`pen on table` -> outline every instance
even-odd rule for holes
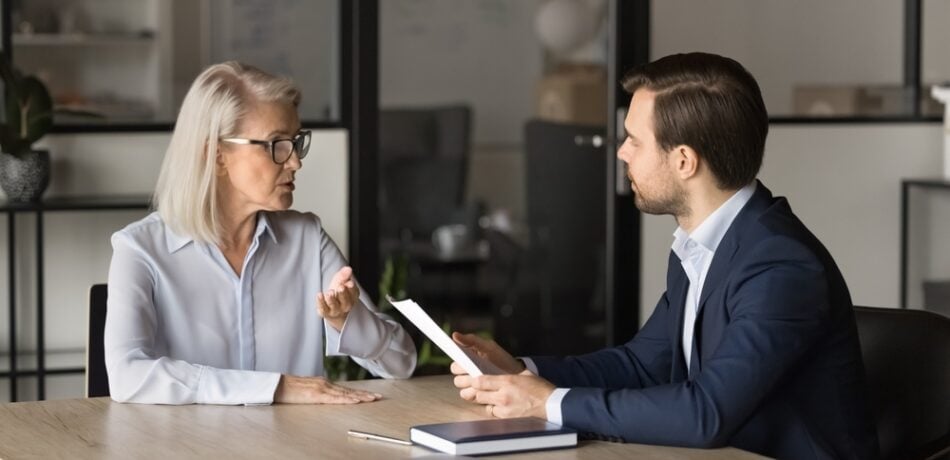
[[[363,439],[375,440],[408,446],[412,446],[412,442],[404,440],[380,435],[371,433],[357,431],[355,430],[348,430],[347,434],[352,437]]]

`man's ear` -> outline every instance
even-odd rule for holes
[[[686,145],[678,145],[672,149],[669,156],[670,166],[680,179],[688,179],[698,174],[701,164],[701,159],[694,149]]]

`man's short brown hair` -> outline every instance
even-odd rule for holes
[[[759,87],[754,78],[741,64],[729,58],[707,53],[688,53],[671,55],[633,69],[626,75],[622,83],[625,90],[632,94],[640,88],[656,92],[653,118],[656,141],[665,152],[679,145],[687,145],[697,152],[709,166],[721,189],[738,189],[754,181],[761,166],[768,129],[768,116]]]

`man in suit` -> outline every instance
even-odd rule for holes
[[[774,196],[756,177],[761,165],[769,121],[758,85],[750,73],[734,60],[710,54],[694,53],[669,56],[632,70],[622,84],[633,96],[625,122],[626,138],[616,154],[626,162],[637,208],[649,214],[673,214],[678,224],[668,264],[667,288],[645,326],[625,345],[571,358],[537,357],[517,360],[492,341],[457,332],[453,338],[510,374],[472,378],[454,363],[455,382],[463,398],[486,405],[486,411],[497,417],[536,416],[586,432],[628,442],[695,447],[732,446],[778,458],[875,458],[879,453],[874,423],[867,405],[863,366],[849,292],[844,279],[827,250],[793,213],[786,199]]]

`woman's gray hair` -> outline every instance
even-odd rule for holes
[[[233,61],[208,66],[195,80],[185,97],[168,147],[161,168],[153,201],[164,222],[176,233],[203,242],[218,243],[221,229],[217,194],[216,157],[218,153],[219,139],[237,136],[241,121],[249,107],[256,102],[275,102],[291,104],[298,108],[301,96],[300,91],[290,79],[273,75],[252,66]]]

